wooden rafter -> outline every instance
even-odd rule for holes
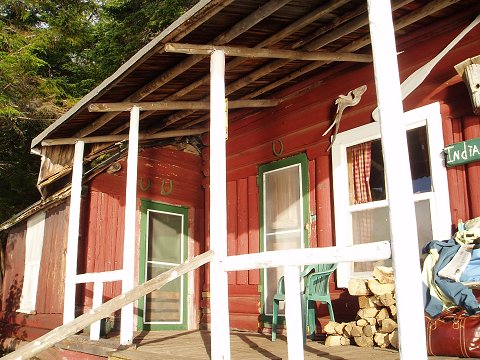
[[[81,141],[85,143],[104,143],[117,142],[121,141],[128,140],[128,134],[120,134],[118,135],[114,135],[96,136],[79,138],[77,137],[65,138],[49,139],[41,141],[42,146],[67,145],[75,144],[76,142]],[[202,134],[210,130],[207,128],[194,128],[196,129],[178,130],[174,130],[161,132],[154,134],[147,134],[143,133],[139,134],[139,140],[149,140],[167,138],[183,136],[190,136]]]
[[[324,36],[317,39],[300,48],[312,51],[333,41],[359,28],[368,24],[368,15],[363,15],[347,23],[343,26],[335,27],[335,30],[329,32]],[[421,8],[399,19],[395,23],[395,30],[399,30],[446,7],[460,0],[436,0],[430,2]],[[254,71],[250,74],[228,85],[226,91],[227,95],[247,85],[247,79],[251,81],[265,75],[278,68],[287,64],[290,60],[279,59],[271,62]],[[276,88],[300,76],[328,63],[329,62],[316,62],[305,66],[283,78],[246,95],[246,98],[252,99]],[[368,34],[337,50],[341,52],[353,52],[362,48],[370,43],[370,35]],[[158,127],[154,130],[161,130],[189,115],[191,112],[184,111],[172,115],[163,123],[165,126]],[[393,2],[392,7],[395,10],[413,1],[411,0],[398,0]],[[185,125],[187,127],[201,122],[200,119],[207,120],[208,116],[206,115]]]
[[[309,51],[319,49],[315,48],[326,45],[368,24],[368,15],[366,14],[357,17],[359,12],[358,9],[344,15],[335,21],[323,27],[323,32],[316,31],[317,35],[324,34],[315,40],[314,44],[311,42],[307,44],[300,42],[295,43],[291,48],[293,50],[300,49]],[[289,63],[290,59],[276,59],[255,70],[249,74],[229,84],[226,89],[226,94],[229,95],[238,90],[246,86],[253,81],[266,75]],[[192,113],[192,111],[183,111],[170,116],[160,125],[150,130],[151,132],[160,131],[182,119]],[[393,9],[398,8],[413,1],[414,0],[396,0],[393,5]],[[316,62],[312,64],[317,68],[330,62]],[[278,81],[290,82],[290,74],[286,77]],[[255,92],[246,96],[251,99],[259,95],[252,96]],[[202,119],[206,120],[209,116],[203,116]],[[193,123],[200,123],[200,121],[193,120]],[[260,90],[270,87],[268,85]],[[284,84],[282,83],[274,87],[277,87]],[[302,70],[302,74],[307,73]],[[299,76],[295,73],[295,78]],[[365,10],[363,6],[361,10]],[[353,51],[360,49],[356,48]]]
[[[207,101],[161,101],[159,102],[142,102],[134,103],[130,102],[108,103],[92,103],[88,108],[90,112],[117,112],[130,111],[133,106],[137,106],[143,111],[175,110],[189,109],[190,110],[208,110],[211,104]],[[228,108],[232,109],[243,108],[258,108],[273,107],[279,105],[279,100],[273,99],[265,99],[263,100],[236,100],[228,101]]]
[[[247,76],[247,78],[240,79],[236,86],[240,88],[249,84],[251,79],[261,77],[271,72],[288,63],[290,60],[278,59],[267,64],[268,67],[262,67]],[[321,31],[315,31],[316,37],[326,33],[340,25],[348,22],[356,17],[359,13],[358,9],[347,13],[321,28]],[[190,115],[193,111],[183,111],[171,115],[159,125],[150,129],[150,132],[155,132],[163,129]],[[308,14],[283,30],[282,36],[285,37],[302,27],[306,26],[316,19]],[[337,1],[333,0],[318,9],[314,12],[319,16],[329,12],[345,3],[345,1]],[[256,47],[265,47],[270,46],[281,40],[275,35],[259,43]],[[237,66],[242,64],[245,60],[244,58],[236,58],[226,64],[227,71],[232,69]],[[209,75],[196,82],[198,86],[207,83],[209,79]],[[296,43],[290,49],[294,50],[298,48],[302,48],[303,43]],[[236,88],[228,86],[226,90],[227,95],[231,94]],[[368,19],[366,15],[365,19],[368,24]],[[149,115],[146,112],[144,116]],[[365,10],[363,6],[361,10]],[[202,100],[209,99],[207,97]],[[202,118],[209,118],[207,116]],[[342,36],[340,34],[338,38]],[[337,39],[332,39],[332,41]]]
[[[331,0],[331,1],[312,11],[299,19],[256,45],[255,48],[269,47],[277,43],[290,35],[314,22],[326,14],[348,2],[348,0]],[[165,100],[176,100],[191,92],[199,87],[208,83],[210,79],[210,74],[208,74],[190,84],[173,94],[167,97]],[[232,70],[243,64],[247,60],[244,58],[238,57],[226,63],[226,70],[227,72]],[[113,131],[115,133],[120,133],[128,127],[128,124],[124,124]],[[145,112],[141,114],[141,119],[149,116],[152,112]],[[187,117],[191,112],[185,111],[181,114],[186,114]],[[164,122],[170,123],[170,117]],[[176,121],[172,119],[174,123]],[[153,132],[157,130],[152,130]]]
[[[366,54],[315,51],[300,51],[277,49],[253,48],[234,46],[205,45],[173,43],[167,43],[164,48],[165,52],[191,54],[189,55],[197,54],[206,55],[211,53],[216,50],[221,50],[228,56],[252,58],[274,58],[294,60],[316,61],[320,60],[325,61],[341,61],[364,62],[372,62],[372,55]]]
[[[234,26],[225,32],[216,37],[212,42],[218,44],[225,44],[246,31],[259,22],[263,20],[290,1],[291,0],[271,0],[256,10],[240,21]],[[198,55],[189,57],[172,68],[161,74],[153,80],[126,98],[124,101],[133,102],[137,102],[144,98],[160,87],[167,83],[179,75],[186,71],[199,62],[206,56]],[[84,137],[100,128],[120,113],[111,113],[105,114],[75,134],[76,137]]]
[[[404,16],[394,23],[395,30],[399,30],[409,25],[418,20],[426,17],[460,0],[437,0],[435,1],[431,1],[421,8],[409,14]],[[245,96],[248,98],[254,98],[272,90],[309,72],[325,64],[318,62],[307,65],[290,74],[286,77],[278,80]],[[351,52],[356,51],[369,44],[370,44],[370,35],[368,34],[339,49],[339,51]],[[408,1],[397,1],[392,4],[392,8],[395,9],[406,4],[412,0]]]

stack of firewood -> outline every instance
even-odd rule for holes
[[[359,310],[355,321],[345,322],[340,323],[331,321],[323,328],[327,335],[325,345],[331,346],[355,344],[362,347],[370,347],[377,346],[383,348],[391,346],[398,349],[398,342],[394,285],[393,269],[389,267],[379,267],[374,268],[372,279],[354,279],[350,280],[348,289],[350,294],[358,297]]]

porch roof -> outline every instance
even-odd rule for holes
[[[196,5],[139,51],[114,73],[32,141],[32,148],[40,146],[43,140],[50,139],[124,134],[128,134],[129,112],[90,112],[88,108],[92,103],[145,102],[174,101],[191,102],[208,101],[209,91],[209,56],[166,52],[167,43],[229,46],[276,50],[294,50],[305,53],[334,53],[371,54],[370,39],[368,24],[367,1],[361,0],[200,0]],[[290,58],[248,57],[234,57],[228,59],[226,70],[226,94],[230,100],[273,99],[277,101],[264,102],[262,106],[276,106],[284,100],[300,95],[300,91],[292,92],[292,85],[307,79],[313,79],[310,88],[320,85],[322,77],[348,67],[359,66],[357,62],[340,63],[328,60],[300,60],[300,54],[290,54]],[[480,5],[477,0],[438,0],[426,2],[422,0],[393,0],[392,4],[398,50],[405,43],[432,36],[431,26],[437,26],[436,31],[446,31],[455,26],[469,22],[480,12]],[[165,130],[191,129],[206,127],[209,121],[208,109],[186,108],[175,110],[169,109],[145,111],[141,115],[140,132],[153,134]],[[255,111],[258,102],[248,108],[230,110],[230,119]]]

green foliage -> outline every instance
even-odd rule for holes
[[[115,71],[118,67],[195,2],[191,0],[0,0],[0,223],[40,198],[35,186],[39,167],[39,157],[30,154],[31,139],[62,114],[78,100]]]
[[[191,0],[165,0],[161,1],[143,0],[105,0],[102,7],[101,20],[95,28],[96,46],[92,48],[90,58],[96,59],[102,77],[106,77],[112,74],[121,64],[125,62],[142,46],[152,39],[193,5],[197,1]]]

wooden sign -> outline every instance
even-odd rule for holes
[[[449,145],[444,149],[446,166],[448,167],[460,165],[480,160],[480,138],[476,138]]]
[[[473,109],[474,114],[480,115],[480,55],[472,58],[468,59],[454,66],[457,72],[462,78],[464,82],[468,88]]]

